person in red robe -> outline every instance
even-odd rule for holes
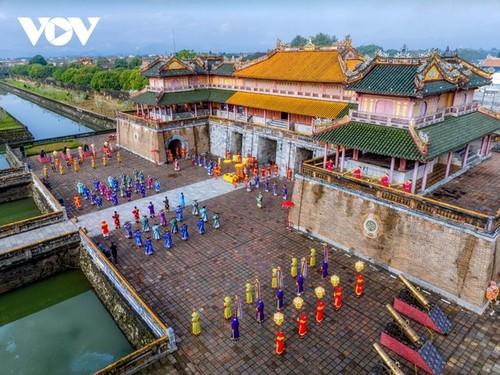
[[[284,351],[285,346],[284,342],[285,336],[283,332],[282,331],[278,331],[276,339],[276,354],[281,355]]]
[[[106,238],[109,236],[109,230],[107,222],[104,219],[101,223],[101,228],[103,237]]]
[[[300,338],[304,338],[307,332],[307,315],[304,313],[302,313],[300,317],[300,318],[297,319],[298,329],[298,331]]]
[[[389,175],[386,173],[381,179],[381,183],[383,186],[388,187],[389,185]]]
[[[355,177],[355,178],[360,179],[361,177],[361,168],[359,165],[353,172],[353,173]]]
[[[333,301],[336,312],[337,311],[341,308],[342,304],[342,289],[340,286],[336,286],[334,292],[334,301]]]
[[[138,223],[139,223],[140,219],[140,214],[139,210],[135,205],[133,211],[132,209],[132,213],[134,216],[135,222]]]
[[[272,169],[270,168],[272,168],[270,164],[268,164],[267,167],[267,175],[270,179],[272,175],[272,171],[271,173]]]
[[[403,188],[406,193],[410,193],[411,191],[412,184],[412,180],[410,178],[407,182],[403,183]]]
[[[119,229],[120,227],[120,215],[116,212],[118,211],[114,211],[114,215],[113,213],[112,217],[114,221],[115,229]]]
[[[321,301],[323,300],[318,300],[316,310],[316,320],[317,324],[321,324],[323,320],[324,310],[325,307],[323,302]]]
[[[358,299],[362,294],[363,292],[363,287],[364,279],[362,275],[360,274],[357,275],[355,290],[355,294]]]
[[[264,180],[266,176],[266,172],[265,167],[266,166],[262,165],[261,170],[261,179]]]

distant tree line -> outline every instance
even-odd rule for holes
[[[306,38],[300,35],[296,35],[289,44],[292,47],[302,47],[306,45],[310,39],[312,43],[316,46],[330,46],[339,41],[335,35],[330,36],[321,32],[312,37]]]
[[[18,65],[12,66],[9,70],[10,77],[23,77],[38,81],[54,81],[65,86],[73,86],[79,88],[90,88],[96,91],[111,90],[141,90],[148,84],[148,78],[141,76],[139,68],[141,62],[140,58],[135,57],[129,61],[125,59],[116,59],[112,65],[109,60],[102,58],[98,58],[95,65],[84,65],[80,63],[73,63],[63,66],[56,66],[47,64],[47,62],[42,56],[38,55],[31,59],[28,65]]]

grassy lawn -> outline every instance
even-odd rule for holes
[[[25,152],[27,156],[39,155],[42,148],[48,155],[54,151],[61,151],[63,148],[65,146],[71,149],[77,149],[81,144],[80,140],[74,139],[61,140],[61,141],[43,144],[38,144],[34,146],[25,146]]]
[[[2,109],[0,109],[0,131],[7,130],[21,129],[24,127],[18,123],[15,119]]]
[[[131,110],[135,108],[134,104],[130,101],[125,101],[117,99],[105,98],[101,95],[89,95],[82,92],[69,90],[47,85],[41,85],[25,81],[19,81],[8,78],[4,79],[5,83],[12,85],[31,92],[81,108],[96,112],[110,117],[114,117],[116,111],[124,111]]]

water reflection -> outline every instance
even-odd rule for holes
[[[0,106],[25,125],[26,125],[36,140],[83,133],[94,131],[93,130],[79,123],[53,112],[5,91],[0,89]]]

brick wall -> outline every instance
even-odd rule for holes
[[[396,209],[392,206],[324,184],[297,175],[293,193],[294,206],[290,212],[290,220],[292,224],[354,253],[370,259],[377,263],[412,276],[456,297],[458,302],[462,301],[482,309],[485,303],[484,292],[489,279],[495,279],[500,269],[499,236],[492,238],[443,223],[403,209]]]

